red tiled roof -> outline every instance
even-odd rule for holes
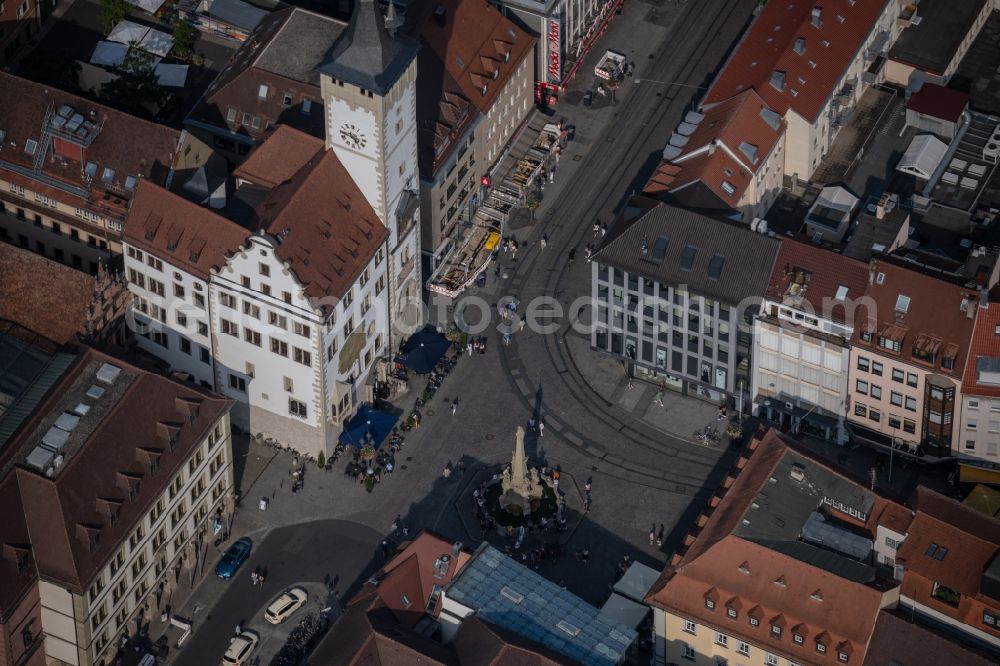
[[[75,341],[77,334],[83,334],[89,317],[89,309],[95,298],[96,281],[93,276],[51,260],[33,252],[0,242],[0,319],[12,321],[59,344]]]
[[[490,110],[509,78],[533,48],[535,40],[490,4],[482,1],[440,0],[425,5],[425,15],[420,26],[420,38],[425,45],[435,52],[447,71],[460,87],[465,97],[484,114]],[[445,8],[444,26],[440,25],[434,15],[437,7]],[[487,89],[485,96],[480,89],[484,83]]]
[[[285,125],[279,125],[258,148],[257,147],[234,172],[234,178],[247,180],[262,187],[273,188],[290,179],[325,145],[323,139],[319,138]]]
[[[98,367],[107,361],[121,368],[121,373],[108,392],[123,391],[109,411],[93,409],[76,428],[85,429],[88,416],[98,419],[80,444],[68,446],[66,461],[53,479],[25,467],[15,468],[40,575],[55,580],[81,594],[100,570],[166,488],[174,473],[196,447],[201,444],[216,421],[231,408],[232,401],[214,397],[159,375],[151,374],[90,349],[69,369],[46,402],[7,447],[19,451],[39,440],[61,412],[60,403],[65,394],[87,390]],[[140,445],[159,453],[159,470],[152,476],[136,454]],[[104,497],[120,502],[120,516],[113,524],[99,512],[98,501]],[[176,424],[177,440],[172,450],[162,443],[159,423]],[[137,498],[128,500],[121,486],[123,478],[139,481]],[[193,421],[179,409],[178,399],[197,404],[197,414]],[[92,551],[80,536],[92,530],[98,535],[97,545]]]
[[[291,179],[270,190],[255,210],[253,222],[257,230],[281,239],[275,251],[280,258],[287,262],[308,295],[324,308],[333,307],[327,298],[338,300],[352,285],[389,235],[388,229],[383,225],[349,173],[332,150],[321,149],[310,158]]]
[[[912,96],[907,104],[907,109],[926,115],[956,123],[969,104],[969,95],[953,89],[931,83],[924,83],[920,90]]]
[[[898,534],[906,534],[913,520],[914,512],[910,509],[893,501],[886,500],[880,497],[876,498],[876,510],[871,513],[874,520],[874,525],[881,526],[892,530]],[[876,531],[873,526],[872,532]]]
[[[207,208],[194,203],[147,181],[141,181],[136,191],[124,229],[124,236],[127,243],[157,256],[203,279],[207,279],[212,268],[219,268],[225,264],[226,257],[240,248],[251,234],[248,230]]]
[[[842,648],[863,651],[873,631],[883,596],[879,590],[848,580],[758,544],[730,534],[712,545],[696,558],[678,567],[673,577],[649,599],[653,604],[728,634],[735,635],[797,663],[838,664],[837,646],[847,641]],[[725,605],[734,599],[740,600],[742,609],[736,619],[729,617]],[[705,594],[714,587],[719,599],[712,611],[705,606]],[[781,636],[776,638],[770,625],[779,615],[785,626]],[[816,652],[815,641],[825,633],[826,655]],[[792,632],[803,634],[805,641],[800,645],[793,641]],[[747,618],[752,613],[760,620],[757,626],[752,626]],[[741,573],[741,567],[749,569],[750,573]],[[817,591],[822,600],[813,598]]]
[[[877,349],[880,353],[890,355],[890,351],[876,347],[880,330],[886,337],[902,338],[899,356],[918,365],[931,366],[913,358],[913,348],[918,339],[939,343],[934,371],[960,378],[963,373],[975,320],[960,308],[964,298],[974,310],[979,297],[976,292],[885,262],[872,262],[869,275],[871,282],[865,291],[866,299],[855,310],[853,344]],[[941,360],[951,344],[955,356],[954,369],[941,368]],[[861,342],[861,333],[874,325],[875,337],[872,345]],[[897,313],[896,308],[900,294],[910,297],[906,313]],[[874,310],[869,308],[869,302],[874,306]]]
[[[454,556],[452,543],[432,532],[424,530],[412,541],[405,544],[377,575],[380,581],[377,591],[386,606],[392,610],[401,623],[411,626],[418,621],[431,597],[435,585],[443,586],[447,584],[472,556],[464,549]],[[436,576],[435,564],[443,555],[449,558],[447,573]],[[412,605],[412,610],[408,610],[399,598],[404,593]],[[434,616],[441,614],[439,604]]]
[[[82,149],[65,141],[52,143],[59,157],[44,161],[43,174],[66,183],[92,191],[95,205],[101,203],[105,187],[102,178],[105,168],[114,169],[112,184],[119,188],[118,194],[125,194],[124,183],[129,175],[159,183],[164,182],[174,161],[180,135],[177,130],[141,119],[69,93],[0,71],[0,89],[3,93],[0,103],[0,130],[6,133],[0,151],[0,159],[29,169],[33,168],[34,156],[25,152],[24,148],[28,140],[41,141],[41,125],[48,111],[55,113],[64,105],[69,105],[86,120],[100,128],[89,147]],[[80,205],[81,200],[59,190],[54,190],[60,199],[66,199],[73,205]],[[94,178],[88,182],[84,172],[87,163],[97,164]]]
[[[674,192],[699,181],[703,183],[730,206],[735,208],[752,180],[753,175],[723,149],[715,149],[694,156],[678,164],[680,170],[669,187],[670,191]],[[727,192],[723,187],[724,182],[732,185],[732,192]]]
[[[1000,386],[983,384],[978,383],[977,360],[982,357],[997,358],[1000,354],[1000,303],[992,303],[986,308],[977,308],[976,320],[964,374],[962,381],[963,394],[986,396],[996,398],[1000,397]]]
[[[676,165],[666,161],[661,161],[643,189],[643,194],[653,196],[664,193],[670,190],[673,183],[680,172],[681,168]]]
[[[905,539],[897,554],[897,560],[905,565],[902,594],[965,623],[1000,637],[1000,628],[986,626],[981,619],[984,606],[1000,613],[1000,604],[980,591],[984,571],[1000,553],[1000,521],[994,518],[921,486],[917,491],[914,502],[916,514]],[[961,594],[958,606],[953,606],[932,596],[937,583],[946,586]]]
[[[785,121],[775,114],[777,128],[770,125],[762,115],[762,111],[770,111],[764,101],[754,90],[750,89],[731,98],[702,110],[705,116],[691,135],[683,149],[682,156],[714,142],[725,144],[734,155],[755,173],[764,163],[780,139],[784,129]],[[744,143],[755,149],[757,159],[753,159],[740,148]]]
[[[873,630],[882,599],[882,590],[852,581],[774,549],[735,535],[752,503],[773,476],[779,463],[790,451],[807,458],[809,452],[796,447],[773,430],[750,444],[747,458],[738,463],[711,504],[707,519],[682,554],[675,554],[646,599],[647,603],[732,635],[740,636],[796,663],[838,664],[837,647],[862,653]],[[827,654],[819,654],[815,648],[816,637],[826,634]],[[778,617],[785,628],[779,638],[771,633],[771,623]],[[724,606],[729,603],[740,608],[737,619],[730,618]],[[794,644],[791,633],[800,632],[806,637],[803,645]],[[706,595],[717,601],[714,611],[705,606]],[[748,614],[760,618],[759,626],[749,625]],[[811,464],[819,466],[824,464],[812,459]]]
[[[766,3],[706,95],[705,104],[726,100],[749,87],[753,87],[769,106],[783,115],[790,108],[807,120],[813,121],[832,94],[839,81],[873,29],[888,0],[866,0],[850,3],[845,0],[818,4],[813,0],[776,0]],[[781,92],[769,83],[774,71],[785,72],[785,89]],[[822,19],[819,28],[812,24],[812,11],[820,6]],[[796,40],[801,38],[804,49],[801,55],[796,52]]]
[[[807,272],[810,276],[803,297],[817,314],[838,322],[845,322],[845,307],[841,304],[833,299],[842,285],[847,287],[847,301],[861,299],[867,286],[868,266],[861,262],[800,241],[785,239],[781,244],[766,294],[767,298],[781,302],[799,270]],[[828,303],[832,306],[828,313],[824,305]]]

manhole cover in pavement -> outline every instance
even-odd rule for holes
[[[492,440],[496,437],[492,434],[486,434],[485,437],[486,440]]]
[[[573,155],[575,156],[571,159],[575,162],[578,162],[582,160],[582,155],[580,154],[576,154],[578,155]]]

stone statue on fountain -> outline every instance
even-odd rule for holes
[[[516,445],[509,468],[504,471],[501,480],[502,494],[501,505],[509,510],[513,506],[520,507],[522,514],[527,516],[531,511],[531,500],[541,498],[543,494],[543,488],[537,470],[529,467],[524,448],[524,428],[519,426],[516,433]]]

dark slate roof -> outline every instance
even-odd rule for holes
[[[350,24],[335,43],[326,63],[319,70],[337,80],[342,80],[383,96],[387,93],[417,55],[419,48],[418,42],[408,38],[389,35],[384,24],[385,19],[377,4],[372,0],[358,0]]]
[[[765,293],[780,242],[774,238],[751,231],[745,226],[667,204],[660,204],[643,213],[639,213],[643,199],[637,208],[629,206],[615,223],[595,254],[597,261],[665,283],[687,285],[692,291],[735,303],[747,297],[760,297]],[[710,276],[709,266],[719,263],[716,254],[724,258],[717,279]],[[682,255],[691,256],[690,247],[696,248],[689,271],[682,268]],[[658,256],[657,241],[664,236],[668,239],[662,261]],[[647,246],[645,254],[641,250],[644,239]]]

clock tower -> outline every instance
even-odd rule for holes
[[[384,16],[375,0],[355,0],[354,12],[350,23],[334,44],[327,61],[319,68],[325,112],[326,144],[336,154],[389,231],[389,313],[391,317],[392,349],[398,344],[401,326],[411,322],[420,302],[419,177],[417,170],[416,86],[418,42],[395,35],[396,15],[391,0]]]

